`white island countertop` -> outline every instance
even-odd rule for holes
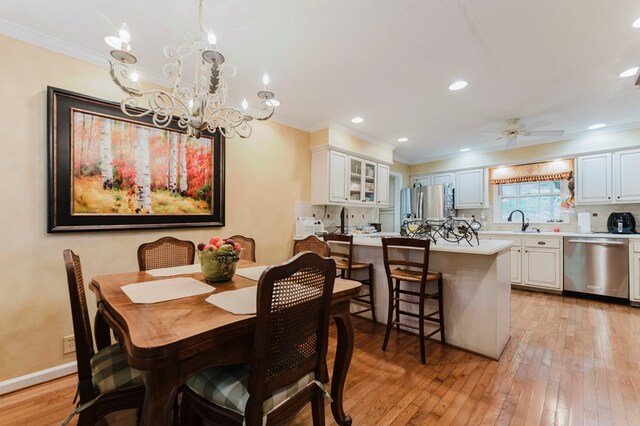
[[[435,245],[432,241],[430,248],[431,251],[455,253],[485,255],[492,255],[510,249],[514,242],[508,240],[492,240],[480,238],[479,245],[474,238],[471,247],[465,240],[459,243],[455,243],[439,240]],[[354,235],[353,244],[359,246],[382,247],[382,242],[380,237],[372,236],[360,236]]]
[[[533,232],[512,231],[506,230],[488,230],[484,231],[479,231],[479,233],[481,240],[483,235],[498,235],[522,237],[522,236],[533,237],[539,236],[560,237],[575,237],[598,238],[617,238],[636,239],[640,239],[640,234],[618,234],[594,232],[590,233],[566,232],[553,232],[549,231]]]

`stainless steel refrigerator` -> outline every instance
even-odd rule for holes
[[[418,186],[411,188],[401,188],[400,201],[401,222],[408,219],[442,219],[456,214],[453,208],[453,188],[442,185],[435,185],[431,186]]]

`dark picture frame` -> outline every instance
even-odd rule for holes
[[[217,227],[224,226],[225,174],[225,137],[218,132],[203,132],[201,140],[187,140],[185,131],[179,127],[175,118],[165,129],[154,126],[151,116],[131,117],[123,113],[119,104],[48,86],[47,94],[48,185],[47,204],[48,212],[47,233],[87,231],[101,231],[172,228]],[[82,138],[86,137],[84,131],[85,116],[91,117],[89,135],[94,135],[94,116],[97,124],[109,121],[109,130],[116,124],[135,136],[141,128],[144,135],[158,135],[158,140],[170,141],[172,137],[183,141],[180,149],[195,156],[196,148],[190,151],[182,146],[198,144],[199,153],[206,152],[206,156],[197,157],[203,167],[191,167],[197,171],[207,170],[204,185],[201,177],[198,190],[177,188],[175,172],[171,189],[161,188],[154,193],[152,171],[145,186],[131,182],[132,167],[129,163],[129,181],[115,178],[118,171],[116,162],[105,170],[116,170],[111,179],[105,180],[104,171],[101,178],[99,160],[94,160],[92,168],[82,164],[82,153],[79,162],[74,153],[74,138],[79,130],[74,130],[74,119],[78,121],[78,114],[82,114]],[[93,205],[78,207],[78,185],[82,179],[94,196],[85,198],[101,202],[100,208]],[[159,194],[164,198],[155,205],[163,207],[155,209],[152,202]],[[193,180],[188,173],[180,172],[178,179]],[[143,191],[147,204],[136,203]],[[149,146],[146,156],[157,160],[157,154],[149,154]],[[94,151],[101,148],[93,148],[93,157],[99,155]],[[129,211],[122,211],[124,202]],[[124,141],[124,130],[119,137]],[[177,206],[171,212],[172,202]],[[112,199],[118,204],[110,205]],[[150,136],[146,144],[151,144]],[[109,151],[112,146],[109,138]]]

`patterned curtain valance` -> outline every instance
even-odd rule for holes
[[[538,181],[547,181],[569,179],[573,173],[573,159],[561,160],[521,165],[495,168],[490,170],[490,180],[491,184],[507,184]]]

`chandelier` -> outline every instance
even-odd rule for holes
[[[259,107],[265,114],[261,116],[253,116],[247,113],[248,104],[245,98],[242,102],[242,109],[226,106],[228,84],[224,77],[234,77],[237,71],[233,65],[226,63],[223,55],[216,50],[216,37],[214,33],[206,31],[202,21],[203,9],[202,0],[198,0],[198,30],[185,35],[186,44],[177,47],[165,46],[163,52],[168,61],[163,67],[162,74],[172,82],[168,90],[152,89],[143,91],[138,83],[139,75],[135,67],[138,59],[131,52],[130,35],[126,22],[120,29],[118,36],[107,36],[104,41],[114,49],[109,53],[116,62],[110,61],[110,74],[113,81],[127,96],[121,102],[121,111],[132,117],[141,117],[151,115],[154,125],[162,128],[167,127],[175,116],[181,129],[185,129],[190,137],[199,138],[204,130],[212,132],[218,130],[226,137],[238,136],[245,138],[250,136],[252,130],[249,122],[253,120],[269,120],[279,103],[269,89],[269,78],[267,74],[263,75],[263,90],[258,92]],[[194,83],[183,84],[183,68],[185,63],[192,55],[195,62]]]

